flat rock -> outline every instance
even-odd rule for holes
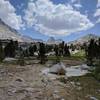
[[[3,60],[4,62],[9,61],[15,61],[17,59],[8,57]]]

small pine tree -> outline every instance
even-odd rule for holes
[[[24,66],[25,65],[24,54],[24,53],[21,47],[19,49],[19,54],[18,63],[20,66]]]
[[[69,47],[67,46],[67,42],[64,47],[64,56],[69,57],[70,55]]]
[[[93,61],[95,54],[96,50],[95,52],[95,43],[94,39],[91,39],[90,42],[89,46],[88,44],[87,53],[87,59],[88,65],[93,65]]]
[[[31,46],[29,48],[29,56],[34,56],[34,48],[35,47]]]
[[[12,40],[10,40],[10,41],[6,46],[4,50],[5,52],[5,56],[8,57],[15,57],[16,53],[16,49],[18,45],[17,46],[17,42],[15,42]]]
[[[46,51],[45,44],[44,43],[40,43],[39,48],[39,53],[40,63],[43,64],[45,63],[46,58],[45,54],[46,52],[45,49]]]
[[[54,52],[55,50],[56,62],[56,63],[60,62],[59,51],[59,46],[57,45],[55,45]]]
[[[100,62],[100,39],[99,37],[98,44],[98,56]]]
[[[34,43],[33,48],[35,53],[37,51],[37,47]]]
[[[4,58],[4,53],[1,41],[0,42],[0,62],[2,62]]]
[[[54,50],[53,46],[54,45],[46,45],[46,53],[52,52],[53,48]]]
[[[60,56],[64,56],[64,43],[65,45],[64,40],[60,45],[59,43],[59,48],[60,52],[59,50]]]
[[[73,52],[75,50],[75,46],[72,44],[71,43],[70,48]]]
[[[96,50],[97,48],[96,53],[96,63],[94,73],[95,78],[100,81],[100,38],[99,38],[97,47]]]

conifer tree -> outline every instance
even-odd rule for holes
[[[40,43],[39,46],[39,53],[40,63],[43,64],[44,64],[46,59],[45,52],[46,54],[45,48],[46,50],[45,45],[44,43]]]
[[[20,46],[19,49],[19,54],[18,63],[20,66],[24,66],[25,64],[24,56],[24,52]]]
[[[17,42],[15,42],[12,40],[10,40],[10,41],[6,46],[4,50],[5,52],[5,56],[8,57],[15,57],[16,53],[16,49],[18,45],[17,46]]]
[[[0,62],[2,62],[4,58],[4,53],[2,43],[0,40]]]
[[[100,39],[99,37],[98,44],[98,56],[100,62]]]
[[[60,56],[64,56],[64,43],[65,45],[64,40],[59,46],[59,48],[60,52],[59,50]]]
[[[54,52],[55,50],[56,62],[56,63],[60,61],[60,58],[59,55],[60,57],[59,52],[59,46],[57,45],[55,45]]]
[[[72,44],[71,43],[70,48],[73,52],[75,50],[75,46]]]
[[[34,48],[35,47],[31,46],[29,48],[29,56],[34,56]]]
[[[67,46],[67,42],[64,47],[64,56],[69,57],[70,55],[69,47]]]
[[[37,47],[34,43],[33,48],[35,53],[37,51]]]
[[[93,59],[96,58],[97,53],[96,55],[97,51],[97,45],[95,41],[93,40],[95,39],[91,39],[90,42],[89,46],[88,44],[87,53],[87,57],[88,65],[93,65]]]
[[[54,49],[53,45],[46,45],[46,53],[52,52],[53,48]]]

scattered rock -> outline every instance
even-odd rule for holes
[[[8,73],[8,76],[13,77],[15,75],[12,73]]]
[[[100,90],[97,91],[100,92]]]
[[[61,100],[66,100],[62,98]]]
[[[70,82],[73,87],[76,87],[75,82]]]
[[[23,80],[19,78],[20,79],[16,79],[16,81],[21,82],[23,82]]]
[[[58,95],[57,94],[53,94],[54,99],[58,99],[57,100],[62,98]]]
[[[89,98],[92,100],[99,100],[97,98],[92,96],[92,97]]]
[[[77,89],[77,90],[81,91],[79,90],[82,90],[82,87],[78,86]]]
[[[27,85],[25,81],[23,81],[25,80],[21,78],[17,78],[15,79],[11,82],[10,86],[15,87],[18,89],[25,87],[27,87]]]
[[[78,86],[82,85],[78,82],[76,82],[76,85]]]
[[[33,88],[29,87],[25,89],[25,90],[29,92],[33,92],[35,90]]]
[[[59,91],[57,90],[55,90],[54,93],[59,93]]]

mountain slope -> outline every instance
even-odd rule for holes
[[[53,37],[51,37],[47,40],[47,44],[51,44],[50,45],[54,44],[58,44],[62,42],[64,40],[58,39],[57,40]]]
[[[88,43],[91,39],[93,39],[97,40],[97,39],[100,37],[94,34],[89,34],[87,35],[82,37],[74,41],[69,42],[69,44],[75,44],[73,45],[78,44]]]
[[[25,36],[18,33],[20,32],[17,32],[17,31],[6,24],[0,19],[0,40],[5,40],[6,39],[11,40],[11,39],[13,40],[17,40],[19,42],[29,42],[27,43],[31,42],[35,42],[34,41],[31,37],[27,36]]]
[[[0,19],[0,39],[2,40],[9,39],[16,40],[20,42],[22,42],[21,36],[20,35],[16,30],[12,28],[7,25]]]

